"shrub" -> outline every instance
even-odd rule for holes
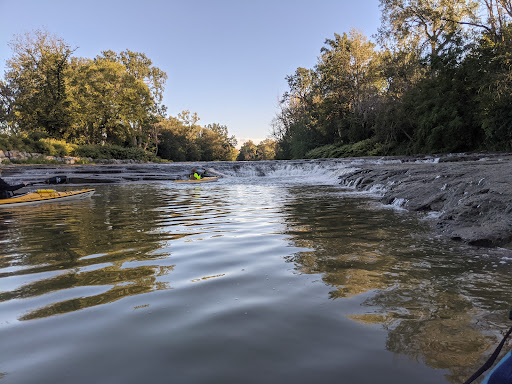
[[[116,159],[123,160],[131,159],[141,161],[156,161],[158,158],[154,154],[137,147],[123,147],[116,145],[83,145],[75,148],[74,153],[76,156],[104,160]]]
[[[382,144],[371,139],[368,139],[351,144],[330,144],[313,149],[306,153],[305,157],[310,159],[317,158],[334,158],[351,157],[374,156],[381,156],[386,154],[389,152],[390,148]]]
[[[24,152],[39,153],[45,155],[59,157],[74,156],[103,160],[117,159],[121,160],[154,161],[162,161],[155,154],[136,147],[124,147],[116,145],[78,145],[65,142],[67,141],[48,138],[42,133],[34,133],[28,136],[26,135],[10,135],[0,134],[0,150],[7,151],[17,150]],[[43,158],[23,161],[29,163],[47,163]]]

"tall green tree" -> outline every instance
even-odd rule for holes
[[[5,81],[2,88],[2,98],[3,110],[6,111],[7,125],[13,129],[28,132],[43,131],[52,137],[59,138],[71,123],[70,104],[66,80],[68,72],[68,61],[74,50],[63,40],[43,30],[37,30],[33,32],[16,36],[9,44],[14,54],[6,63]]]
[[[508,151],[512,150],[512,26],[510,22],[506,27],[502,27],[496,36],[491,33],[483,35],[476,50],[467,59],[464,64],[465,70],[470,74],[470,78],[476,89],[476,99],[478,104],[477,119],[481,125],[484,135],[485,147],[494,150],[503,150]]]
[[[124,145],[133,143],[140,134],[141,127],[150,125],[151,112],[154,105],[148,88],[144,83],[128,73],[124,65],[114,61],[103,59],[77,61],[73,66],[74,71],[70,86],[73,98],[74,113],[76,120],[74,127],[67,138],[77,141],[84,140],[90,144],[107,143]]]
[[[327,39],[325,45],[322,49],[317,71],[319,74],[323,100],[322,104],[326,122],[322,125],[332,124],[336,131],[336,137],[347,142],[353,142],[363,140],[369,136],[372,125],[372,112],[377,99],[384,85],[379,73],[379,56],[375,50],[375,44],[371,42],[362,34],[355,30],[351,30],[350,34],[336,35],[334,39]]]
[[[318,89],[318,79],[316,71],[304,68],[298,68],[294,74],[286,77],[287,82],[289,87],[289,91],[285,93],[279,102],[280,111],[275,117],[272,123],[273,129],[272,136],[279,142],[278,157],[283,158],[297,158],[302,156],[310,149],[323,143],[323,134],[317,130],[317,102],[320,100],[315,96]]]
[[[8,134],[16,133],[16,126],[14,118],[14,114],[13,107],[14,109],[15,96],[12,88],[8,86],[7,82],[0,80],[0,132]]]
[[[394,42],[395,47],[402,47],[406,44],[434,60],[451,46],[464,32],[462,26],[464,22],[477,22],[478,1],[472,0],[381,0],[380,5],[382,12],[382,25],[379,31],[382,40]]]
[[[341,141],[352,142],[366,139],[372,133],[375,105],[385,84],[379,72],[379,55],[375,50],[375,45],[359,32],[353,30],[348,34],[335,34],[334,39],[327,39],[318,59],[318,63],[313,70],[298,68],[294,75],[286,77],[290,90],[284,94],[280,104],[280,110],[274,121],[273,137],[278,141],[277,157],[285,157],[298,158],[317,146]]]
[[[132,138],[134,145],[145,148],[154,144],[155,137],[154,133],[154,125],[159,117],[164,116],[166,108],[162,103],[163,93],[167,76],[165,72],[154,66],[152,61],[143,53],[127,50],[117,54],[112,51],[104,51],[101,55],[97,57],[97,60],[107,60],[122,64],[125,68],[127,73],[133,77],[136,81],[145,85],[149,92],[152,103],[151,107],[148,111],[148,117],[145,121],[138,119],[130,121],[132,133]]]

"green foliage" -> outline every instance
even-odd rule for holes
[[[244,143],[241,147],[236,160],[241,161],[268,160],[272,160],[276,158],[277,142],[273,140],[269,139],[265,139],[257,145],[252,141],[250,140]]]
[[[375,52],[375,45],[359,32],[352,30],[349,34],[335,35],[333,39],[327,39],[323,48],[317,65],[313,71],[299,68],[293,76],[286,77],[291,91],[285,93],[280,103],[281,109],[274,122],[274,138],[278,141],[276,158],[302,158],[309,151],[316,147],[339,141],[354,142],[363,140],[371,136],[374,119],[376,98],[385,85],[383,79],[378,76],[380,56]]]
[[[258,144],[256,150],[256,156],[257,160],[272,160],[276,158],[277,142],[273,140],[269,139],[265,139]]]
[[[252,140],[248,140],[247,142],[243,143],[240,149],[240,151],[236,159],[238,161],[252,161],[257,159],[257,147]]]
[[[44,154],[44,155],[61,157],[68,156],[72,156],[77,146],[67,143],[63,140],[59,140],[46,138],[42,138],[37,134],[28,136],[26,135],[10,135],[2,134],[0,137],[0,149],[4,151],[11,151],[15,150],[23,152]]]
[[[125,160],[132,159],[140,161],[161,161],[154,154],[137,147],[125,147],[114,145],[80,145],[71,144],[61,140],[46,138],[40,138],[40,135],[22,136],[0,134],[0,150],[7,151],[17,150],[22,152],[37,153],[47,156],[62,157],[74,156],[76,157],[98,159],[116,159]],[[49,164],[58,163],[58,161],[40,157],[17,161],[17,163],[36,164]],[[87,162],[86,159],[81,162]]]
[[[23,151],[27,152],[27,149],[31,149],[27,145],[25,140],[23,140],[23,138],[19,136],[14,136],[8,135],[2,134],[4,135],[0,135],[0,150],[7,151],[16,150]]]
[[[236,140],[233,136],[229,136],[227,127],[219,124],[210,124],[205,127],[202,127],[196,123],[200,120],[196,113],[190,113],[190,111],[184,111],[176,117],[170,117],[166,119],[161,119],[157,125],[158,137],[158,156],[163,159],[174,161],[231,161],[236,158],[237,152],[235,148]]]
[[[53,36],[45,31],[38,30],[33,33],[18,37],[9,44],[15,54],[7,62],[7,70],[5,74],[5,81],[6,89],[2,89],[4,105],[3,109],[9,111],[4,116],[8,127],[15,127],[25,133],[43,130],[51,137],[60,137],[71,124],[70,107],[70,101],[68,96],[66,78],[68,71],[69,59],[73,51],[62,39]],[[10,94],[4,94],[8,90]]]
[[[129,160],[129,159],[141,161],[151,161],[156,160],[156,156],[153,154],[136,147],[123,147],[116,145],[84,145],[82,146],[78,146],[75,150],[75,155],[81,157],[96,159],[100,159],[108,160],[112,159]]]
[[[10,45],[14,54],[8,61],[4,80],[0,82],[0,130],[12,134],[44,133],[48,137],[78,144],[115,144],[123,146],[134,146],[144,149],[155,148],[157,139],[153,126],[166,109],[161,104],[166,75],[163,71],[153,66],[151,60],[142,53],[127,50],[118,54],[109,50],[92,60],[72,57],[74,51],[63,40],[44,31],[38,30],[15,38]],[[56,148],[57,152],[66,152],[67,148]]]
[[[467,60],[468,71],[474,71],[474,81],[479,88],[479,93],[477,98],[478,106],[477,117],[482,126],[485,144],[488,149],[508,151],[512,150],[512,28],[512,22],[506,27],[502,28],[499,34],[495,36],[488,34],[483,36],[474,55]]]
[[[332,144],[316,148],[308,152],[305,157],[310,159],[319,158],[335,158],[352,157],[375,156],[381,156],[389,154],[390,149],[382,144],[371,139],[367,139],[353,144]]]
[[[195,160],[234,160],[237,155],[235,137],[228,135],[227,127],[215,123],[201,128],[197,114],[184,111],[175,118],[164,119],[165,107],[161,103],[167,74],[152,64],[151,60],[143,53],[127,50],[120,53],[105,51],[93,59],[72,57],[73,50],[63,40],[44,31],[37,31],[15,38],[11,44],[14,55],[8,62],[5,80],[0,81],[0,131],[9,135],[0,137],[0,149],[40,153],[52,156],[77,156],[96,159],[132,159],[142,161],[159,161],[158,154],[166,160],[176,161]]]
[[[50,139],[46,139],[42,138],[34,142],[35,152],[58,157],[72,156],[76,149],[77,145],[70,144],[62,140]]]
[[[381,0],[383,16],[378,38],[383,50],[378,53],[362,34],[352,32],[327,39],[314,69],[298,68],[295,74],[287,77],[289,89],[283,96],[273,126],[273,135],[277,142],[276,158],[308,158],[409,154],[492,150],[507,151],[512,149],[512,9],[503,2],[484,2],[488,6],[478,10],[476,1],[436,2]],[[487,13],[487,19],[479,20],[476,16]]]

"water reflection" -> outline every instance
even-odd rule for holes
[[[390,211],[368,209],[363,200],[341,198],[335,187],[265,185],[248,181],[216,186],[174,188],[170,185],[101,186],[93,199],[61,205],[44,205],[0,213],[0,271],[2,320],[9,331],[17,327],[32,336],[20,341],[13,335],[9,339],[19,358],[13,357],[15,373],[29,376],[50,366],[59,374],[75,364],[89,371],[87,356],[95,356],[98,349],[117,355],[103,367],[103,373],[131,375],[139,369],[118,369],[117,362],[143,363],[141,371],[180,374],[196,371],[197,356],[203,356],[203,382],[212,382],[209,377],[236,367],[240,372],[227,382],[243,382],[258,367],[270,368],[284,382],[313,382],[304,375],[322,376],[327,383],[351,373],[366,375],[367,353],[379,353],[371,368],[392,376],[383,341],[369,346],[359,341],[386,333],[386,350],[428,363],[430,367],[449,370],[451,382],[460,382],[474,370],[500,330],[507,327],[500,318],[508,305],[511,265],[497,263],[497,254],[480,255],[473,249],[429,238],[428,225]],[[62,338],[59,359],[45,350],[57,342],[44,326],[52,323],[59,333],[65,328],[78,345],[88,344],[90,349],[66,349]],[[105,305],[97,317],[103,321],[91,327],[87,313],[56,317],[42,322],[27,321],[99,306]],[[33,346],[35,334],[43,348],[37,359],[24,359]],[[158,291],[158,293],[106,306],[123,298]],[[424,383],[439,373],[429,368]],[[134,350],[144,350],[144,359],[131,355]],[[387,382],[412,382],[407,375],[402,381],[387,377]],[[24,321],[14,326],[7,324],[12,318]],[[123,333],[109,331],[123,326]],[[163,362],[162,356],[173,356]]]
[[[481,255],[482,250],[429,238],[429,229],[426,224],[391,211],[355,209],[355,206],[368,203],[354,199],[334,199],[330,196],[302,188],[294,190],[295,197],[286,207],[288,232],[296,245],[312,249],[289,257],[288,261],[294,263],[297,270],[304,273],[321,274],[323,282],[331,287],[330,296],[333,300],[366,293],[371,297],[363,303],[362,313],[350,314],[348,317],[363,324],[383,326],[388,332],[386,347],[389,351],[407,355],[414,360],[425,361],[430,367],[451,370],[448,380],[457,384],[467,378],[482,361],[486,351],[497,342],[497,337],[508,328],[504,314],[508,308],[508,295],[512,286],[509,276],[512,271],[510,264],[502,264],[497,268],[497,260],[503,257],[503,250],[486,251],[487,255]]]
[[[30,207],[21,207],[0,213],[0,237],[11,240],[2,244],[2,254],[0,258],[0,276],[4,288],[0,294],[0,303],[15,299],[29,299],[63,291],[62,296],[69,296],[59,300],[47,299],[51,302],[39,309],[27,308],[28,312],[20,316],[19,320],[34,319],[78,310],[115,301],[127,296],[171,288],[168,283],[159,281],[159,277],[169,274],[175,267],[155,260],[168,258],[168,253],[160,251],[163,243],[186,235],[158,231],[159,223],[165,219],[161,210],[153,209],[162,205],[159,195],[152,186],[100,188],[93,199],[67,204],[49,204]],[[32,275],[27,283],[19,285],[23,275]]]

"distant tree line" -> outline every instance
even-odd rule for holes
[[[380,50],[360,32],[353,30],[326,40],[314,69],[300,68],[287,78],[289,90],[281,97],[279,110],[273,122],[273,136],[278,141],[277,152],[280,158],[327,157],[472,151],[479,150],[512,151],[512,0],[381,0],[382,23],[376,38]]]
[[[145,54],[128,50],[122,52],[104,51],[93,59],[74,57],[75,49],[70,47],[65,41],[45,31],[38,30],[15,38],[9,43],[14,55],[6,62],[7,68],[4,78],[0,83],[0,131],[5,137],[20,136],[35,140],[42,139],[58,140],[86,147],[88,152],[98,151],[94,146],[102,147],[109,146],[114,149],[109,153],[118,152],[117,148],[137,148],[165,159],[177,161],[192,160],[234,160],[239,152],[235,149],[236,139],[228,134],[227,127],[217,124],[202,127],[197,124],[199,117],[185,110],[177,117],[165,117],[166,107],[161,103],[167,74],[154,65]],[[4,139],[5,143],[15,143],[20,141]]]
[[[267,138],[256,145],[252,140],[248,140],[247,142],[243,143],[241,147],[238,155],[236,160],[241,161],[269,160],[275,159],[276,154],[276,149],[277,145],[276,141]]]

